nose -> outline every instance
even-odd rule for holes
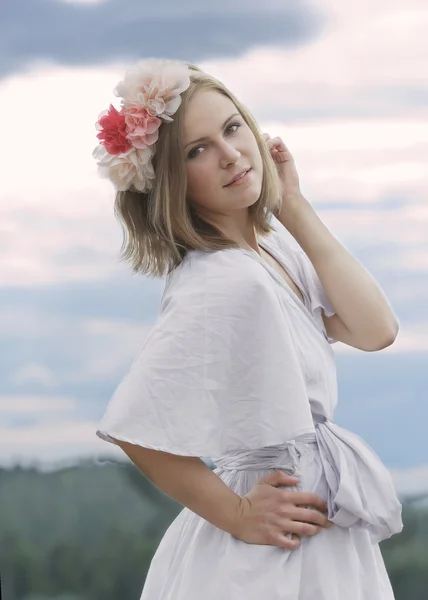
[[[221,156],[220,160],[222,168],[226,168],[230,164],[234,163],[240,158],[241,154],[235,147],[226,141],[224,141],[220,148],[220,152]]]

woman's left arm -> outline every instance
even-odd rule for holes
[[[293,236],[307,255],[312,263],[330,302],[336,313],[331,317],[322,316],[329,337],[365,351],[374,351],[382,349],[392,344],[396,338],[399,330],[399,323],[387,299],[377,283],[367,270],[348,252],[323,223],[311,205],[302,195],[298,194],[295,198],[288,197],[277,217]]]

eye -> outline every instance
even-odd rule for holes
[[[230,124],[226,129],[227,132],[231,127],[237,126],[235,127],[239,128],[241,127],[241,124],[238,122],[237,122]]]
[[[237,122],[234,122],[227,126],[225,130],[226,134],[233,127],[237,127],[236,131],[232,131],[232,133],[236,133],[237,130],[241,127],[241,123]],[[190,159],[199,156],[199,153],[195,155],[196,150],[203,147],[204,146],[197,146],[189,152],[188,156]]]

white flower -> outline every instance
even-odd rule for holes
[[[157,59],[141,60],[132,68],[126,71],[124,79],[118,83],[114,91],[115,95],[123,99],[122,103],[123,107],[145,107],[151,116],[156,116],[168,122],[172,121],[171,117],[178,109],[181,103],[181,98],[180,94],[190,86],[190,79],[187,65],[179,61]]]
[[[127,152],[116,155],[112,155],[108,153],[104,146],[98,145],[93,152],[93,156],[98,162],[100,176],[111,180],[117,190],[121,191],[125,191],[132,186],[138,191],[142,192],[146,192],[153,188],[154,171],[151,160],[152,156],[152,150],[148,148],[141,150],[133,147]]]

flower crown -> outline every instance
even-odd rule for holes
[[[149,192],[153,187],[155,177],[152,160],[159,135],[159,128],[163,121],[168,123],[174,121],[171,117],[178,109],[181,103],[181,93],[189,87],[190,79],[187,64],[178,61],[157,59],[141,60],[125,73],[124,79],[118,83],[113,92],[116,96],[121,97],[121,108],[118,112],[110,103],[110,108],[101,113],[95,126],[98,131],[97,138],[102,141],[94,150],[92,155],[98,162],[100,176],[111,180],[118,191],[125,191],[132,187],[139,192]]]

